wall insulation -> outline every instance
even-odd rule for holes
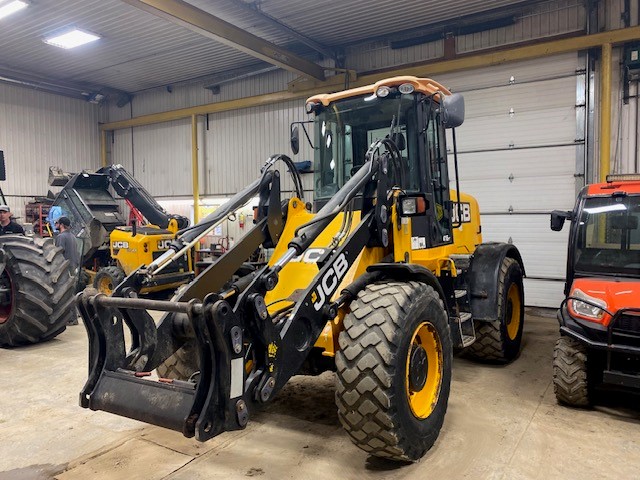
[[[20,87],[0,84],[0,150],[4,151],[6,163],[7,181],[1,183],[2,189],[15,216],[19,217],[24,216],[24,204],[33,200],[33,195],[46,195],[49,188],[55,192],[57,188],[48,186],[48,167],[52,165],[60,166],[64,171],[75,172],[85,169],[96,169],[99,165],[99,107],[84,101],[46,93]]]

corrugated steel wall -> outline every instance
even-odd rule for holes
[[[33,195],[46,195],[49,189],[57,191],[55,187],[48,187],[48,167],[52,165],[60,166],[66,171],[75,172],[85,169],[93,169],[99,167],[99,134],[98,129],[99,107],[83,101],[14,86],[0,84],[0,149],[5,152],[7,179],[1,186],[13,211],[16,216],[24,216],[24,203],[33,200]]]

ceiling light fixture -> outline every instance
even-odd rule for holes
[[[14,0],[4,4],[0,4],[0,19],[6,17],[23,9],[27,7],[28,3],[22,0]]]
[[[48,37],[44,39],[44,42],[51,45],[66,49],[74,48],[100,39],[101,37],[91,33],[74,28],[74,29],[54,36]]]

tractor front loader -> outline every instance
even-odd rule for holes
[[[167,253],[128,276],[109,297],[87,288],[78,299],[89,337],[89,376],[79,398],[82,407],[111,412],[176,430],[203,442],[225,431],[244,429],[255,410],[271,400],[294,374],[336,370],[336,401],[340,420],[354,444],[373,455],[402,461],[420,459],[437,439],[447,408],[454,348],[467,348],[474,357],[501,362],[513,360],[520,350],[524,309],[522,260],[516,246],[498,243],[482,243],[478,205],[472,197],[449,189],[445,128],[460,126],[464,116],[463,100],[432,80],[397,76],[366,87],[309,98],[306,110],[315,117],[315,195],[313,208],[303,198],[302,183],[291,160],[283,154],[270,157],[259,178],[200,223],[182,231]],[[259,202],[255,226],[234,247],[166,302],[137,298],[141,289],[204,234],[258,194]],[[241,273],[245,261],[260,246],[275,248],[272,258],[262,269]],[[284,163],[293,179],[295,195],[283,200],[277,163]],[[165,312],[157,324],[149,313],[150,309]]]

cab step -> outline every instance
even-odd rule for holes
[[[467,312],[460,312],[459,316],[452,317],[452,339],[456,347],[461,348],[465,348],[475,342],[476,338],[473,319],[471,313]]]

